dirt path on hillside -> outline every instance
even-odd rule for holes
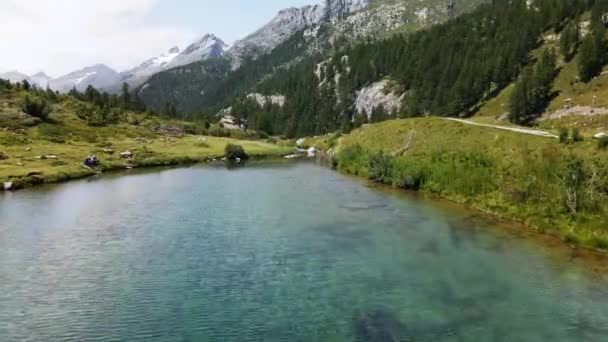
[[[497,129],[510,131],[525,134],[538,136],[542,137],[553,138],[558,138],[558,136],[552,133],[544,131],[531,129],[513,127],[496,125],[484,124],[473,122],[468,120],[452,118],[443,118],[446,120],[458,122],[469,125],[484,127]]]

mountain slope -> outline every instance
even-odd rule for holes
[[[309,26],[320,23],[324,19],[325,13],[324,7],[320,5],[316,5],[299,8],[293,7],[280,11],[277,16],[268,23],[255,32],[241,40],[236,42],[227,53],[227,57],[231,60],[234,69],[238,68],[241,64],[244,58],[248,56],[257,56],[269,52],[289,38],[295,33]]]
[[[47,87],[52,79],[52,78],[43,72],[40,72],[30,76],[29,78],[31,82],[32,83],[43,89],[47,88]]]
[[[165,69],[168,69],[193,63],[208,59],[216,58],[222,55],[228,46],[223,40],[212,34],[206,34],[186,48],[186,49],[166,64]]]
[[[99,64],[90,66],[49,81],[49,87],[54,90],[61,92],[67,92],[74,88],[80,91],[84,91],[90,85],[98,89],[104,89],[118,83],[121,79],[120,74],[107,66],[102,64]]]
[[[19,83],[25,81],[23,80],[28,80],[29,83],[29,76],[20,72],[16,71],[8,71],[10,72],[1,73],[0,75],[0,79],[3,79],[9,81],[13,83]]]
[[[173,102],[179,110],[187,113],[216,111],[219,106],[227,103],[237,95],[243,95],[261,81],[275,73],[297,65],[305,60],[318,58],[360,39],[379,39],[398,30],[409,32],[433,25],[447,19],[447,11],[440,5],[443,1],[437,0],[383,1],[379,0],[327,0],[326,5],[308,6],[283,10],[265,26],[243,40],[235,43],[224,57],[232,64],[233,73],[228,73],[226,79],[216,78],[222,84],[197,84],[199,91],[195,92],[186,90],[194,88],[192,84],[199,76],[188,72],[196,73],[196,69],[187,68],[182,72],[174,72],[166,78],[171,80],[174,87],[171,96],[164,98],[167,94],[152,91],[162,87],[158,82],[162,82],[165,78],[162,71],[143,86],[140,93],[144,102],[154,108],[156,103]],[[485,0],[473,0],[459,10],[468,11]]]
[[[190,45],[184,51],[180,51],[178,47],[174,47],[159,56],[149,59],[133,69],[128,70],[121,73],[121,80],[107,89],[109,91],[113,93],[120,91],[123,82],[128,83],[133,88],[137,88],[147,81],[150,77],[160,72],[173,68],[198,62],[209,59],[217,58],[223,55],[228,46],[219,38],[212,34],[206,34]]]

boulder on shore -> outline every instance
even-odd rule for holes
[[[608,134],[603,132],[602,133],[598,133],[593,136],[594,139],[599,139],[597,140],[602,139],[608,137]]]
[[[13,185],[13,182],[4,182],[3,187],[4,191],[8,191],[12,189]]]
[[[308,158],[313,158],[317,156],[318,151],[316,147],[311,147],[307,150],[307,154]]]
[[[132,152],[128,151],[124,151],[119,154],[122,159],[131,159],[135,156],[134,155]]]

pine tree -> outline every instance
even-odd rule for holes
[[[123,108],[127,109],[131,109],[131,104],[132,106],[131,99],[131,95],[129,90],[129,86],[126,82],[122,84],[121,101]]]
[[[372,109],[371,120],[372,123],[376,123],[384,121],[388,119],[388,116],[386,111],[383,105],[381,104]]]
[[[582,82],[589,82],[592,78],[596,76],[598,72],[599,61],[597,59],[597,53],[595,44],[594,40],[592,36],[588,34],[583,40],[580,47],[579,51],[578,62],[579,76]]]
[[[570,20],[564,29],[561,34],[560,41],[560,50],[566,62],[570,61],[576,53],[579,43],[580,37],[580,33],[578,23],[576,20]]]
[[[580,79],[584,82],[588,82],[599,74],[606,63],[608,59],[608,51],[606,47],[606,28],[601,15],[599,14],[594,14],[591,25],[591,31],[586,35],[581,44],[578,61],[579,73]]]
[[[515,124],[522,124],[526,123],[530,105],[529,104],[530,82],[531,82],[532,72],[530,68],[526,68],[521,77],[515,85],[510,100],[510,121]]]

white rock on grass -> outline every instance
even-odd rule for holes
[[[594,138],[595,139],[599,139],[597,140],[601,139],[606,138],[608,137],[608,134],[603,132],[602,133],[598,133],[593,136]]]

